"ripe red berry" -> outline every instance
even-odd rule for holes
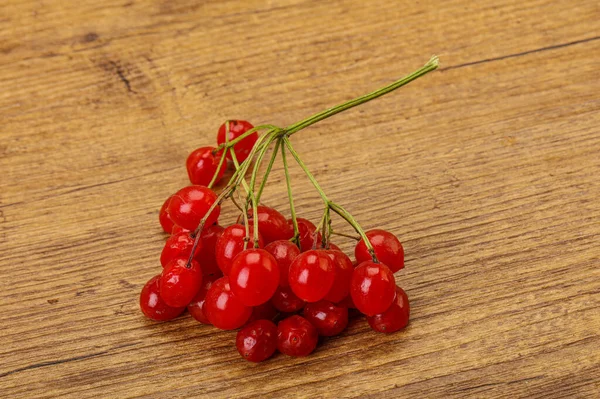
[[[302,317],[297,315],[293,315],[279,322],[277,329],[277,348],[280,352],[290,356],[306,356],[313,352],[316,347],[318,340],[318,334],[316,328],[308,321]]]
[[[203,186],[195,185],[183,188],[173,195],[168,207],[168,212],[174,223],[188,230],[195,230],[202,219],[206,214],[217,198],[216,194],[210,189]],[[220,211],[220,206],[216,206],[216,208],[212,211],[205,224],[207,227],[213,224],[217,221]]]
[[[236,346],[238,351],[243,358],[249,361],[256,362],[264,361],[273,355],[277,347],[277,328],[273,322],[268,320],[257,320],[247,325],[238,332],[236,338]]]
[[[278,312],[270,301],[268,301],[252,308],[252,313],[250,317],[247,322],[248,323],[254,322],[254,321],[263,319],[273,321],[278,314]]]
[[[335,279],[335,266],[325,250],[309,250],[299,255],[291,264],[288,277],[290,286],[295,295],[308,302],[315,302],[324,298],[332,287]]]
[[[160,275],[157,275],[148,281],[143,288],[140,295],[140,307],[145,316],[153,320],[160,321],[167,321],[175,318],[185,311],[185,307],[173,307],[166,304],[159,294],[159,285]]]
[[[203,307],[204,312],[211,324],[220,329],[226,330],[230,330],[238,328],[244,325],[250,317],[253,309],[244,305],[235,295],[231,290],[228,276],[224,276],[215,281],[208,291],[205,300]]]
[[[189,178],[192,184],[199,185],[208,186],[217,171],[222,155],[216,153],[216,148],[212,147],[202,147],[193,151],[188,157],[186,161],[186,166]],[[224,161],[221,165],[215,181],[216,184],[223,176],[227,167],[227,162]]]
[[[258,138],[258,133],[254,132],[233,146],[237,161],[241,163],[247,158]],[[240,136],[254,127],[253,125],[246,121],[242,120],[229,120],[229,129],[228,142],[232,141]],[[226,127],[227,123],[223,123],[218,130],[217,139],[217,143],[220,145],[226,143]],[[227,154],[227,158],[231,160],[232,158],[229,152]]]
[[[252,248],[243,251],[236,256],[233,260],[229,275],[230,283],[232,290],[242,303],[247,306],[257,306],[266,302],[270,299],[279,285],[280,274],[277,262],[273,256],[263,249],[256,249]]]
[[[171,195],[163,204],[159,212],[159,221],[163,230],[167,233],[171,234],[174,224],[168,212],[168,206],[172,197]]]
[[[394,300],[396,286],[393,274],[387,266],[383,264],[370,261],[364,261],[353,271],[350,288],[352,299],[358,310],[365,315],[370,316],[381,313],[388,309]]]
[[[217,224],[204,227],[200,234],[202,245],[195,258],[197,259],[201,266],[202,271],[204,275],[215,274],[220,276],[222,273],[217,263],[215,251],[216,251],[216,244],[218,239],[225,229],[221,226]]]
[[[266,245],[267,244],[277,240],[289,240],[293,235],[293,227],[290,226],[284,216],[275,209],[265,206],[258,206],[257,209],[259,231]],[[252,224],[253,216],[253,211],[251,208],[248,212],[249,223]],[[242,222],[242,216],[240,216],[237,221],[240,225]]]
[[[195,261],[191,262],[190,268],[186,268],[187,257],[177,257],[170,262],[163,270],[160,281],[160,296],[169,306],[178,307],[184,307],[188,305],[200,289],[202,282],[202,274],[199,264]]]
[[[384,333],[391,333],[399,330],[405,327],[409,323],[410,307],[408,297],[404,290],[397,286],[396,291],[396,296],[391,306],[383,313],[367,317],[367,321],[373,330]]]
[[[160,260],[162,266],[165,267],[176,257],[189,257],[194,243],[194,239],[190,237],[189,233],[183,232],[178,234],[172,235],[168,238],[161,253]],[[202,241],[200,241],[195,252],[195,260],[198,260],[199,251],[202,247]]]
[[[271,254],[276,260],[279,266],[280,274],[280,286],[285,287],[289,286],[288,277],[290,265],[293,261],[300,253],[299,248],[294,244],[288,240],[276,240],[265,246],[265,250]]]
[[[192,317],[201,323],[206,324],[210,324],[210,323],[204,311],[203,307],[207,293],[210,288],[216,280],[221,277],[214,275],[203,276],[202,286],[198,292],[187,307],[188,312],[192,315]]]
[[[178,234],[184,232],[189,232],[192,230],[185,229],[180,226],[174,224],[171,233],[173,235]]]
[[[215,250],[215,254],[218,265],[224,275],[229,275],[233,259],[244,250],[244,239],[246,235],[246,231],[244,226],[239,224],[235,224],[226,228],[217,240]],[[252,248],[254,241],[253,228],[249,225],[250,238],[248,242],[248,248]],[[259,246],[261,249],[264,245],[260,232],[258,236],[259,242]]]
[[[379,229],[375,229],[366,232],[366,235],[374,249],[378,261],[386,265],[394,273],[404,267],[404,251],[402,245],[396,236],[387,231]],[[355,247],[355,256],[358,263],[361,263],[365,261],[372,260],[372,258],[363,239],[361,239]]]
[[[335,267],[335,279],[331,288],[324,299],[331,302],[337,303],[339,302],[349,295],[350,289],[350,281],[351,281],[354,269],[352,262],[348,256],[339,250],[329,249],[331,250],[326,251],[328,255],[333,262]]]
[[[305,306],[306,302],[296,296],[292,291],[290,287],[278,287],[273,296],[271,302],[276,309],[282,312],[287,313],[292,313],[297,311],[301,309]]]
[[[308,303],[303,310],[303,315],[317,330],[319,335],[324,336],[334,336],[339,334],[348,326],[348,309],[342,306],[336,305],[328,301],[323,300],[315,303]]]
[[[298,226],[300,247],[301,251],[304,252],[312,249],[315,244],[320,245],[322,237],[320,231],[315,238],[316,226],[310,221],[306,219],[302,218],[297,218],[297,222]],[[293,221],[289,218],[288,223],[291,227],[293,232]]]

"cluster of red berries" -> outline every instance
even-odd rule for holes
[[[216,193],[207,187],[222,178],[227,167],[223,158],[223,143],[234,140],[254,127],[246,121],[230,121],[220,127],[217,138],[220,148],[202,147],[192,152],[187,160],[187,170],[192,185],[183,188],[167,199],[160,211],[159,218],[163,230],[170,234],[160,256],[163,271],[148,282],[141,291],[140,303],[143,313],[152,320],[171,320],[187,310],[197,321],[225,330],[239,329],[236,345],[240,354],[249,361],[259,362],[271,357],[276,350],[291,356],[306,356],[315,349],[319,336],[339,335],[348,325],[348,309],[353,308],[364,314],[373,330],[386,333],[398,331],[408,325],[409,305],[406,293],[396,285],[393,273],[404,267],[403,247],[395,235],[383,230],[372,230],[365,233],[373,249],[371,251],[361,238],[355,248],[355,263],[334,244],[328,242],[313,223],[302,218],[287,219],[275,209],[260,205],[248,211],[248,217],[241,216],[236,223],[224,228],[218,224],[220,209]],[[254,132],[238,141],[231,150],[239,162],[244,162],[259,137]],[[253,227],[256,214],[258,231],[255,237]]]

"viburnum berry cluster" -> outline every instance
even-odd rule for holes
[[[394,273],[405,267],[403,246],[394,234],[380,229],[364,231],[351,214],[327,196],[292,145],[290,136],[319,121],[390,92],[437,68],[439,60],[434,56],[424,67],[384,88],[324,111],[285,128],[268,125],[254,126],[247,121],[230,120],[221,125],[217,134],[217,147],[199,147],[188,156],[186,164],[190,185],[181,189],[167,199],[160,210],[159,219],[163,230],[170,234],[159,258],[163,270],[143,287],[140,298],[141,311],[150,319],[162,321],[174,319],[187,310],[198,322],[226,330],[239,329],[235,346],[244,359],[255,362],[264,361],[277,351],[292,356],[307,356],[316,348],[319,336],[336,336],[347,327],[349,308],[364,314],[373,330],[384,333],[396,332],[408,324],[410,309],[408,296],[395,282]],[[318,192],[324,203],[323,215],[317,225],[296,215],[287,158],[292,156]],[[291,218],[287,218],[277,210],[261,204],[262,193],[278,154],[282,160],[286,181]],[[240,212],[237,222],[224,228],[219,223],[221,205],[227,199],[231,200]],[[356,239],[354,262],[330,240],[335,234]],[[337,214],[357,232],[357,237],[333,231],[332,213]],[[233,167],[232,176],[218,195],[212,188],[223,178],[228,167]],[[259,185],[258,175],[265,156],[271,148],[271,155]]]

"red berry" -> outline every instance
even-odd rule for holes
[[[265,244],[267,244],[277,240],[289,240],[293,235],[293,227],[290,226],[284,216],[275,209],[265,206],[258,206],[257,209],[259,233],[260,233],[264,240]],[[253,216],[253,211],[251,208],[248,212],[249,223],[252,224]],[[240,216],[237,221],[240,225],[242,222],[242,216]]]
[[[315,302],[324,298],[331,288],[335,279],[335,266],[325,250],[309,250],[299,255],[291,264],[288,277],[290,286],[296,296],[308,302]]]
[[[233,146],[237,161],[241,164],[246,158],[247,158],[258,138],[258,133],[254,132]],[[253,125],[246,121],[242,120],[229,120],[229,129],[228,142],[232,141],[240,136],[254,127]],[[217,143],[220,145],[226,143],[226,127],[227,123],[223,123],[219,128],[217,136]],[[227,154],[227,158],[231,160],[233,158],[229,152]]]
[[[394,273],[404,267],[404,251],[402,245],[396,236],[391,233],[384,230],[376,229],[365,232],[366,235],[373,247],[378,261],[386,265]],[[372,260],[365,243],[362,238],[355,247],[355,256],[358,263],[361,263],[365,261]]]
[[[337,303],[338,306],[342,306],[347,308],[350,309],[356,309],[356,306],[353,301],[351,295],[347,295],[343,300]]]
[[[210,288],[216,280],[221,277],[214,275],[204,276],[202,285],[200,289],[196,295],[187,307],[188,312],[192,315],[192,317],[201,323],[206,324],[210,324],[210,323],[204,311],[203,307],[207,293]]]
[[[391,333],[399,330],[405,327],[409,323],[410,308],[409,301],[406,293],[400,287],[396,287],[396,296],[394,301],[390,307],[383,313],[367,317],[367,321],[373,330],[384,333]]]
[[[292,291],[290,287],[279,287],[275,292],[271,300],[271,302],[276,309],[282,312],[287,313],[292,313],[297,311],[303,308],[306,302],[297,297]]]
[[[323,300],[315,303],[308,303],[303,310],[303,315],[317,330],[319,335],[324,336],[334,336],[339,334],[348,326],[348,309],[345,307],[336,305],[328,301]]]
[[[163,204],[159,212],[159,221],[163,230],[167,233],[171,234],[174,224],[167,210],[172,196],[170,196]]]
[[[280,274],[280,286],[285,287],[289,286],[288,278],[289,268],[294,259],[300,254],[299,248],[291,242],[287,240],[278,240],[266,245],[265,250],[271,254],[276,260],[279,266]]]
[[[312,249],[315,244],[320,245],[322,237],[320,231],[315,238],[316,226],[310,221],[306,219],[302,218],[297,218],[297,221],[299,233],[300,248],[302,252],[304,252]],[[293,232],[293,221],[289,218],[288,223],[291,227]]]
[[[318,334],[316,328],[308,321],[302,317],[297,315],[293,315],[279,322],[277,329],[277,348],[280,352],[290,356],[306,356],[313,352],[316,347],[318,340]]]
[[[209,226],[205,226],[200,234],[202,246],[196,257],[201,266],[202,271],[204,275],[214,274],[223,275],[217,263],[215,251],[217,241],[225,229],[221,226],[217,224]]]
[[[236,338],[236,346],[238,351],[243,358],[249,361],[256,362],[264,361],[273,355],[277,347],[277,328],[273,322],[268,320],[257,320],[247,325],[238,332]]]
[[[208,291],[205,300],[203,307],[204,312],[211,324],[220,329],[226,330],[230,330],[238,328],[244,325],[251,315],[253,309],[242,304],[242,303],[231,290],[228,276],[224,276],[215,281]]]
[[[143,288],[140,295],[140,307],[145,316],[153,320],[160,321],[164,321],[173,319],[180,315],[185,309],[185,307],[172,307],[166,304],[159,294],[159,285],[160,275],[157,275],[148,281]]]
[[[383,264],[370,261],[364,261],[353,272],[350,288],[352,299],[358,310],[365,315],[370,316],[381,313],[388,309],[394,300],[396,286],[393,274],[387,266]]]
[[[174,223],[188,230],[195,230],[202,219],[206,214],[217,198],[216,194],[210,189],[203,186],[196,185],[183,188],[173,195],[168,207],[168,212]],[[213,224],[217,221],[220,211],[220,206],[216,206],[216,208],[212,211],[205,224],[207,227]]]
[[[333,262],[335,267],[335,279],[333,285],[327,294],[324,299],[328,301],[336,303],[339,302],[349,295],[350,289],[350,281],[351,281],[354,269],[352,262],[348,256],[339,250],[329,249],[331,250],[326,251],[328,255]]]
[[[173,235],[178,234],[184,232],[189,232],[192,230],[185,229],[180,226],[174,224],[171,233]]]
[[[273,321],[278,314],[278,312],[270,301],[268,301],[260,305],[253,307],[251,316],[247,322],[248,324],[257,320],[269,320]]]
[[[247,306],[257,306],[266,302],[270,299],[279,285],[280,272],[277,262],[273,256],[263,249],[247,249],[237,255],[233,260],[229,275],[229,278],[232,290],[242,303]]]
[[[244,226],[239,224],[235,224],[226,228],[217,240],[215,250],[215,254],[218,265],[224,275],[229,275],[233,259],[244,250],[244,239],[246,235],[246,231]],[[249,225],[250,239],[248,242],[248,247],[251,248],[254,242],[253,228]],[[262,238],[259,232],[258,238],[259,240],[259,247],[262,248],[264,246]]]
[[[216,148],[212,147],[202,147],[193,151],[187,158],[186,165],[189,178],[192,184],[207,186],[211,181],[218,168],[222,155],[216,153]],[[223,176],[227,167],[227,162],[224,161],[221,165],[215,181],[216,184]]]
[[[178,307],[184,307],[188,305],[201,288],[202,280],[202,275],[200,266],[194,259],[191,263],[190,268],[186,268],[187,257],[177,257],[170,262],[164,269],[161,275],[160,283],[160,296],[169,306]]]
[[[177,257],[189,257],[194,243],[194,239],[190,237],[189,233],[183,232],[178,234],[172,235],[168,238],[161,253],[160,260],[162,267],[166,267],[171,261]],[[195,260],[198,260],[199,251],[202,247],[202,241],[200,241],[195,252]]]

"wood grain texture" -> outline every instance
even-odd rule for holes
[[[596,1],[503,0],[426,2],[289,0],[281,1],[102,0],[56,1],[7,0],[0,5],[0,396],[9,398],[54,397],[332,397],[442,397],[547,398],[600,396],[600,178],[600,73],[600,4]],[[218,125],[227,118],[245,118],[256,123],[289,124],[322,109],[381,86],[422,65],[433,54],[441,55],[442,69],[392,94],[294,135],[296,147],[330,196],[347,207],[366,228],[381,227],[395,232],[404,243],[408,265],[396,278],[411,298],[412,316],[408,329],[392,335],[373,334],[363,319],[354,320],[344,335],[324,341],[311,357],[294,359],[280,355],[258,366],[242,360],[234,349],[235,332],[220,332],[183,317],[171,323],[150,323],[138,312],[138,294],[144,282],[160,270],[158,258],[164,238],[156,219],[163,199],[187,182],[183,161],[192,149],[213,142]],[[319,200],[297,167],[292,172],[299,213],[314,220],[320,214]],[[269,205],[287,209],[281,166],[277,164],[264,199]],[[224,209],[224,223],[234,220],[232,207]],[[340,241],[348,253],[352,243]]]

